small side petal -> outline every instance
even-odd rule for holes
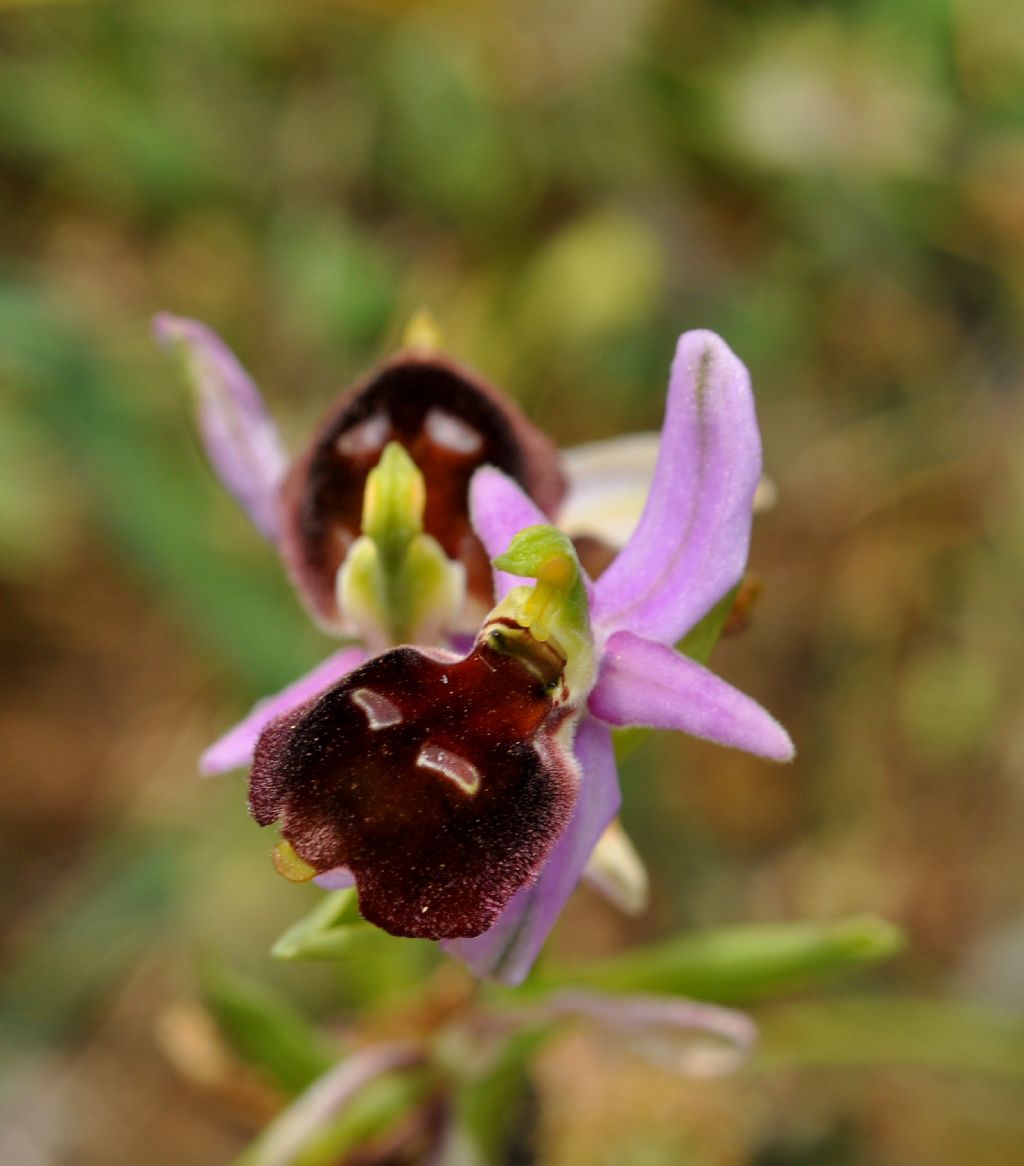
[[[584,873],[585,881],[625,914],[638,915],[646,909],[649,896],[649,881],[646,868],[618,818],[605,830],[591,855]]]
[[[470,488],[470,512],[472,524],[491,560],[506,552],[515,535],[527,527],[546,524],[550,521],[514,480],[497,469],[487,466],[475,471]],[[522,583],[523,579],[501,571],[494,571],[495,597],[499,602],[514,587]]]
[[[234,355],[213,331],[197,321],[160,312],[154,319],[153,328],[156,338],[167,347],[179,343],[185,352],[189,374],[196,392],[198,421],[206,452],[217,475],[248,514],[261,533],[273,542],[279,535],[278,495],[289,463],[275,424],[268,414],[258,390]]]
[[[576,811],[536,882],[518,892],[495,924],[479,937],[444,942],[446,951],[463,961],[477,976],[496,978],[514,986],[524,981],[548,935],[581,878],[591,854],[609,823],[616,817],[621,801],[613,747],[608,729],[587,717],[577,732],[574,750],[583,775]]]
[[[662,438],[652,487],[641,520],[626,546],[599,579],[595,593],[594,626],[611,630],[622,628],[665,642],[676,642],[739,580],[747,558],[755,492],[761,475],[761,447],[749,377],[744,366],[721,339],[711,332],[693,331],[681,336],[672,369]]]
[[[263,730],[271,721],[324,691],[366,660],[367,654],[362,648],[350,647],[333,654],[308,673],[274,696],[260,700],[246,717],[209,747],[200,758],[199,769],[203,775],[211,776],[249,765],[252,760],[256,743]]]
[[[340,866],[315,877],[313,881],[321,888],[328,891],[341,890],[346,890],[356,886],[355,877],[348,868]]]
[[[787,732],[757,703],[697,663],[666,646],[625,632],[616,633],[608,640],[599,677],[588,702],[592,714],[613,725],[672,729],[778,761],[789,761],[795,752]]]

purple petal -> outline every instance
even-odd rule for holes
[[[680,337],[672,369],[662,438],[652,487],[642,517],[629,541],[596,584],[594,626],[610,631],[624,628],[666,643],[678,641],[740,578],[747,558],[754,497],[761,471],[760,440],[747,370],[722,340],[713,333],[695,330]]]
[[[199,760],[200,773],[209,776],[251,764],[256,743],[264,728],[274,719],[325,690],[367,659],[367,651],[358,647],[348,647],[333,654],[318,665],[309,673],[295,681],[275,696],[261,699],[246,717],[208,748]]]
[[[315,877],[313,881],[324,890],[345,890],[355,887],[356,883],[355,877],[347,867],[339,866]]]
[[[257,389],[237,359],[215,333],[197,321],[160,312],[153,320],[154,334],[163,345],[181,344],[187,357],[188,367],[197,395],[197,410],[199,427],[210,463],[226,487],[244,508],[260,532],[273,542],[279,535],[278,495],[289,463],[277,431]]]
[[[714,1077],[733,1071],[746,1059],[756,1043],[757,1030],[753,1021],[745,1014],[718,1006],[679,998],[648,995],[624,996],[577,990],[559,993],[536,1005],[511,1011],[509,1023],[516,1023],[577,1017],[589,1021],[624,1042],[638,1054],[662,1068],[692,1077]]]
[[[624,632],[615,633],[607,643],[598,680],[588,702],[591,713],[612,725],[672,729],[778,761],[789,761],[794,755],[794,747],[786,731],[762,707],[702,666],[664,645]]]
[[[476,471],[471,482],[470,497],[470,509],[472,524],[489,557],[493,559],[506,552],[515,535],[530,526],[551,524],[552,519],[539,510],[531,499],[514,480],[493,466],[485,466]],[[500,602],[512,588],[533,581],[498,570],[493,570],[495,601]],[[582,578],[592,604],[594,585],[584,569]]]
[[[583,774],[577,810],[535,884],[519,890],[495,925],[475,939],[447,941],[443,947],[462,961],[478,976],[495,977],[513,986],[523,982],[553,926],[581,878],[589,858],[601,835],[617,813],[621,800],[610,731],[589,717],[578,728],[574,749]]]
[[[484,466],[473,475],[470,491],[470,510],[473,527],[491,559],[504,553],[517,533],[529,526],[549,524],[551,520],[537,507],[516,482],[494,467]],[[521,578],[500,571],[494,571],[495,599],[499,602],[512,588],[524,582]]]

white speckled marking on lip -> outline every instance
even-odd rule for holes
[[[457,416],[437,407],[432,407],[427,412],[424,425],[427,434],[433,442],[455,453],[468,456],[479,452],[483,445],[482,436],[471,426]]]
[[[341,454],[347,456],[356,456],[370,454],[383,448],[391,431],[391,423],[384,412],[377,412],[352,426],[340,434],[335,441],[336,447]]]
[[[467,795],[472,796],[478,792],[481,780],[479,771],[474,765],[458,755],[437,745],[428,742],[421,747],[416,762],[417,766],[435,771],[454,783]]]
[[[379,730],[401,724],[404,718],[400,709],[386,697],[368,688],[357,688],[351,692],[350,699],[367,717],[368,725],[371,730]]]

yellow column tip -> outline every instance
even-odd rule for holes
[[[422,305],[412,315],[403,331],[402,346],[406,348],[429,352],[439,351],[443,346],[443,337],[439,326],[431,311]]]

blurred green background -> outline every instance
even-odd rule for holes
[[[750,563],[764,585],[751,629],[719,646],[714,667],[776,712],[798,742],[798,762],[782,769],[689,740],[651,740],[626,766],[624,820],[653,871],[652,910],[630,922],[581,891],[554,938],[557,950],[587,956],[699,926],[879,912],[906,928],[906,953],[859,988],[1019,1016],[1024,1005],[1024,683],[1020,631],[1024,617],[1024,7],[1009,0],[746,2],[739,0],[507,0],[504,4],[209,0],[0,2],[0,607],[3,913],[4,1164],[226,1163],[270,1110],[255,1084],[204,1072],[187,1011],[201,956],[281,987],[312,1015],[337,1023],[380,1001],[430,954],[384,937],[340,969],[272,964],[266,947],[315,897],[273,875],[265,837],[246,819],[242,777],[199,783],[195,756],[257,696],[281,686],[329,649],[300,612],[272,556],[205,468],[174,367],[149,339],[154,310],[197,316],[219,330],[249,367],[295,448],[334,395],[391,348],[418,303],[433,307],[452,352],[504,386],[564,445],[658,425],[675,335],[693,326],[718,329],[752,369],[777,508],[759,519]],[[538,1071],[533,1150],[509,1162],[721,1166],[1008,1165],[1024,1156],[1020,1044],[1010,1073],[988,1065],[940,1022],[915,1029],[899,1055],[859,1048],[857,1023],[826,1050],[716,1084],[679,1082],[580,1034],[551,1047]]]

